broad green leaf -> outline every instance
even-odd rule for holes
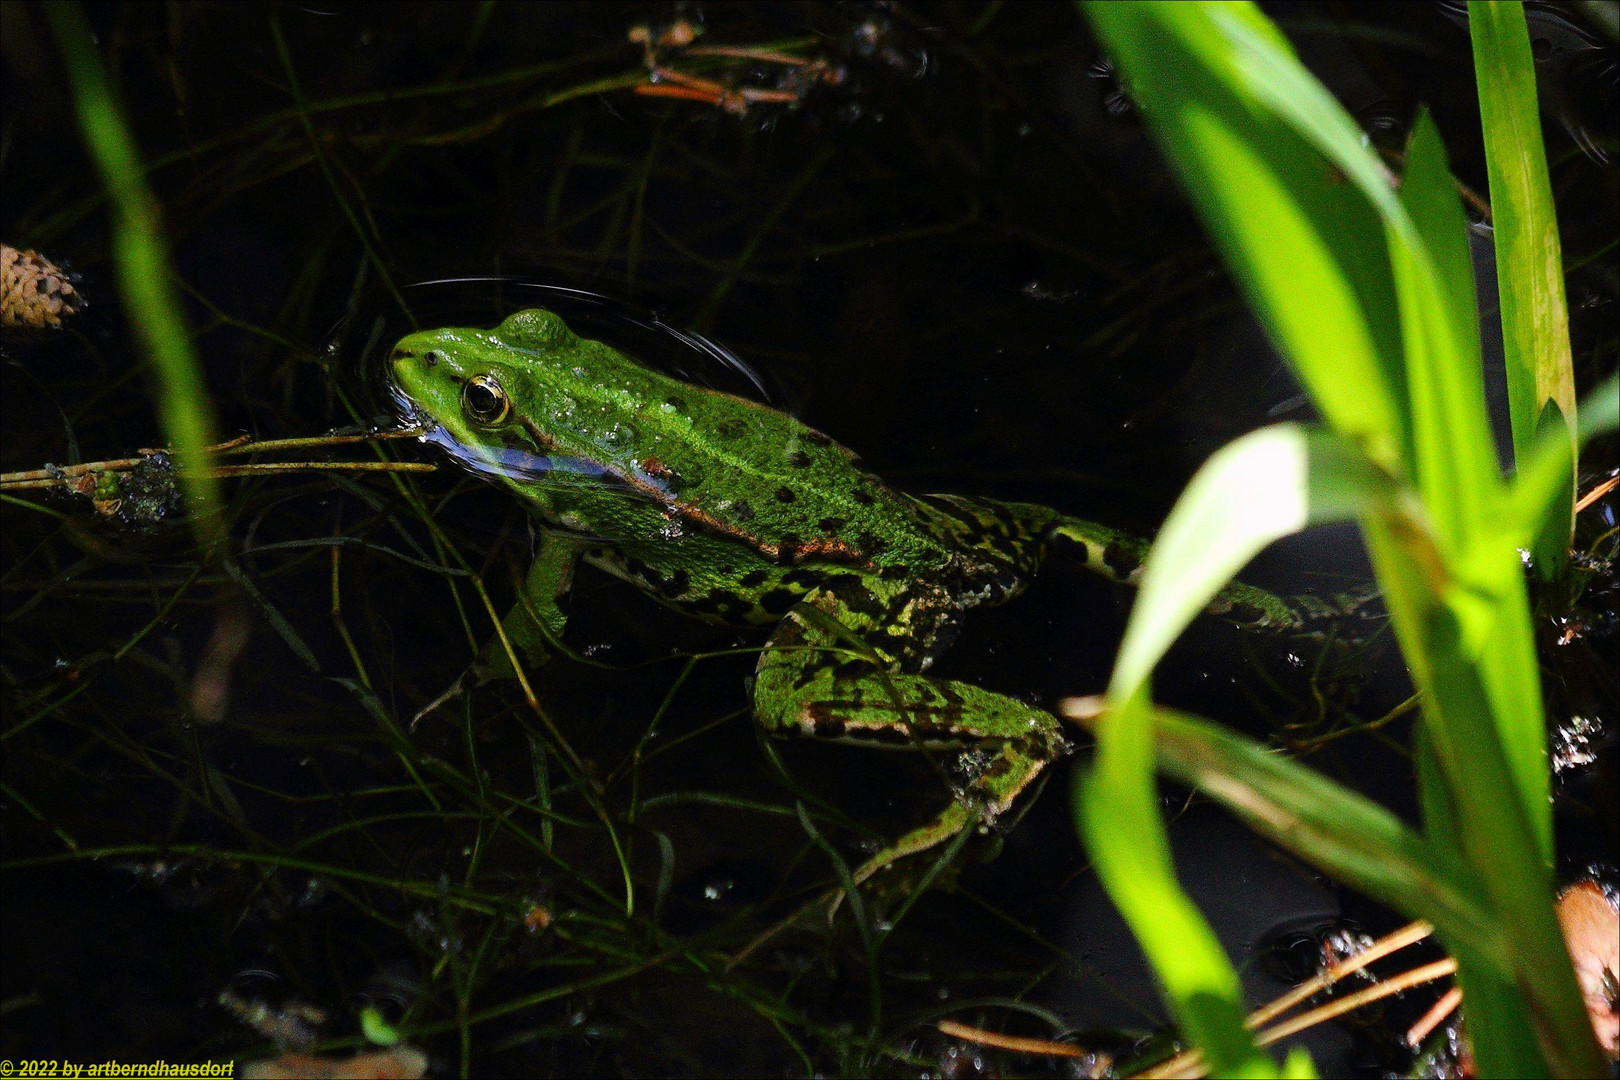
[[[1216,799],[1261,834],[1343,882],[1411,916],[1430,920],[1450,952],[1464,962],[1461,976],[1468,995],[1471,1030],[1491,1024],[1495,1037],[1484,1040],[1480,1047],[1494,1065],[1481,1075],[1531,1075],[1546,1068],[1531,1028],[1522,1021],[1529,1012],[1524,996],[1515,986],[1523,960],[1517,951],[1523,931],[1492,916],[1493,907],[1450,856],[1437,848],[1436,841],[1418,836],[1382,807],[1342,787],[1313,770],[1210,723],[1161,707],[1153,708],[1159,765],[1172,775]],[[1511,812],[1512,801],[1501,802]]]
[[[1519,560],[1512,547],[1498,541],[1503,491],[1485,407],[1472,272],[1465,218],[1437,129],[1425,110],[1419,114],[1409,146],[1400,197],[1430,259],[1425,265],[1414,258],[1415,249],[1392,237],[1391,252],[1402,303],[1415,459],[1415,479],[1438,540],[1460,582],[1444,594],[1461,631],[1462,648],[1492,686],[1489,711],[1469,713],[1470,725],[1492,716],[1526,815],[1546,860],[1551,858],[1551,819],[1539,680]],[[1481,554],[1470,563],[1461,559],[1471,549]]]
[[[1375,899],[1434,924],[1449,937],[1462,940],[1505,973],[1511,970],[1507,939],[1471,883],[1453,877],[1431,843],[1378,804],[1343,787],[1312,769],[1215,724],[1157,705],[1153,709],[1158,765],[1179,780],[1208,794],[1273,842]]]
[[[1197,474],[1165,524],[1145,566],[1140,590],[1109,687],[1107,720],[1099,726],[1099,751],[1094,769],[1078,786],[1082,832],[1103,881],[1148,955],[1172,1000],[1181,1028],[1208,1054],[1216,1073],[1234,1074],[1271,1065],[1253,1046],[1242,1026],[1241,987],[1211,930],[1176,882],[1155,794],[1152,715],[1147,704],[1147,684],[1153,666],[1220,587],[1264,545],[1313,521],[1340,520],[1355,513],[1368,500],[1397,504],[1397,487],[1353,444],[1330,432],[1286,424],[1257,431],[1219,451]]]
[[[1109,700],[1122,703],[1144,687],[1153,667],[1220,588],[1269,543],[1312,524],[1348,520],[1372,508],[1414,517],[1413,535],[1428,542],[1415,507],[1396,482],[1371,462],[1355,443],[1329,430],[1283,423],[1256,431],[1220,449],[1194,476],[1164,524],[1145,563],[1139,589],[1108,689]]]
[[[1213,1075],[1277,1076],[1276,1064],[1255,1046],[1244,1022],[1245,1010],[1240,981],[1210,927],[1177,882],[1153,784],[1152,715],[1141,696],[1108,711],[1100,721],[1098,756],[1092,769],[1077,774],[1075,793],[1079,829],[1102,882],[1146,954],[1164,988],[1179,1029],[1204,1052]]]
[[[1412,749],[1421,815],[1425,836],[1442,871],[1457,880],[1468,880],[1470,874],[1461,858],[1459,837],[1460,827],[1457,821],[1458,808],[1452,800],[1439,764],[1436,751],[1426,725],[1419,723],[1413,728]]]
[[[1385,244],[1365,188],[1375,189],[1399,213],[1386,171],[1362,146],[1353,122],[1300,67],[1265,17],[1249,5],[1097,3],[1084,8],[1124,75],[1132,94],[1228,264],[1274,341],[1307,383],[1318,406],[1338,429],[1364,443],[1374,460],[1394,471],[1407,453],[1397,304]],[[1281,68],[1303,86],[1296,104],[1304,119],[1271,109],[1269,82]],[[1331,143],[1338,153],[1327,156],[1313,138]]]
[[[1414,453],[1413,478],[1439,540],[1449,556],[1462,550],[1494,518],[1500,485],[1494,445],[1486,413],[1473,274],[1465,218],[1439,133],[1426,109],[1419,112],[1408,147],[1399,198],[1420,238],[1422,248],[1401,242],[1392,229],[1390,251],[1400,295]]]
[[[1502,1041],[1484,1056],[1503,1061],[1525,1044],[1524,1028],[1540,1032],[1539,1049],[1554,1074],[1580,1076],[1597,1068],[1597,1051],[1553,912],[1551,863],[1522,798],[1505,796],[1521,782],[1514,774],[1500,732],[1505,726],[1497,711],[1503,693],[1465,643],[1465,630],[1452,601],[1461,588],[1453,584],[1437,595],[1402,533],[1390,527],[1390,519],[1373,517],[1362,522],[1368,547],[1414,682],[1424,698],[1423,735],[1429,745],[1420,748],[1420,778],[1429,842],[1454,844],[1456,871],[1472,880],[1494,920],[1510,934],[1513,979],[1531,1005],[1488,994],[1479,1006],[1485,1038]],[[1530,627],[1521,574],[1514,582],[1518,590],[1495,601],[1501,635],[1511,648],[1510,635]],[[1540,703],[1535,701],[1532,715],[1539,720]]]
[[[1457,981],[1463,991],[1469,1040],[1474,1052],[1477,1077],[1591,1076],[1595,1073],[1556,1057],[1557,1038],[1539,1042],[1535,1025],[1524,1021],[1534,1015],[1535,1006],[1524,994],[1522,984],[1496,966],[1479,958],[1465,942],[1443,937],[1441,942],[1458,963]]]
[[[1599,1063],[1551,910],[1551,845],[1538,682],[1523,574],[1501,528],[1512,504],[1497,473],[1482,401],[1477,332],[1464,221],[1436,130],[1420,118],[1400,194],[1350,118],[1300,65],[1265,17],[1250,4],[1113,4],[1086,8],[1139,106],[1247,296],[1339,435],[1270,432],[1233,446],[1197,476],[1156,542],[1109,691],[1096,770],[1082,786],[1083,829],[1106,883],[1154,962],[1190,1035],[1199,1041],[1223,1036],[1192,1029],[1197,994],[1226,993],[1228,970],[1173,878],[1151,783],[1153,732],[1146,683],[1153,666],[1201,605],[1259,546],[1312,520],[1359,516],[1413,679],[1426,699],[1423,795],[1436,871],[1472,894],[1511,946],[1504,949],[1518,1000],[1481,983],[1479,1036],[1494,1043],[1484,1057],[1507,1068],[1588,1072]],[[1164,906],[1177,933],[1193,933],[1196,971],[1176,969],[1154,903]],[[1474,950],[1463,965],[1466,983],[1482,955]]]
[[[1544,424],[1560,425],[1565,442],[1573,444],[1576,422],[1573,373],[1561,249],[1539,117],[1534,63],[1522,4],[1470,0],[1469,20],[1487,161],[1487,174],[1494,230],[1510,417],[1516,460],[1522,469]],[[1550,576],[1563,566],[1573,525],[1574,470],[1572,465],[1563,482],[1561,522],[1539,539],[1535,552],[1537,569]]]

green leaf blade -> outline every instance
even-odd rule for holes
[[[1471,882],[1452,876],[1429,842],[1378,804],[1348,790],[1312,769],[1213,724],[1164,707],[1154,707],[1159,765],[1172,775],[1210,795],[1269,839],[1369,896],[1434,923],[1449,936],[1461,938],[1505,972],[1510,967],[1505,939]]]
[[[1516,458],[1522,469],[1541,428],[1548,403],[1557,406],[1551,422],[1564,424],[1566,439],[1573,445],[1576,423],[1573,371],[1560,240],[1540,124],[1534,64],[1522,3],[1470,1],[1469,22],[1487,158],[1487,173],[1494,228],[1510,417]],[[1569,491],[1561,528],[1542,540],[1534,554],[1543,573],[1555,573],[1564,563],[1573,526],[1574,466],[1564,485]]]
[[[1175,879],[1154,785],[1154,730],[1147,695],[1151,670],[1201,608],[1261,547],[1316,520],[1342,520],[1368,505],[1399,501],[1396,485],[1351,442],[1325,430],[1283,424],[1255,432],[1219,451],[1197,474],[1169,517],[1149,557],[1108,692],[1110,706],[1098,733],[1099,749],[1095,767],[1076,789],[1081,831],[1103,881],[1153,963],[1184,1031],[1209,1055],[1216,1073],[1236,1075],[1271,1063],[1253,1047],[1242,1025],[1241,987],[1214,934]]]
[[[113,250],[119,289],[143,353],[149,359],[156,385],[159,420],[167,442],[175,451],[188,515],[205,556],[220,550],[225,534],[217,479],[210,470],[217,429],[212,402],[184,320],[157,203],[146,183],[139,152],[94,45],[85,15],[78,4],[62,0],[44,5],[65,62],[85,143],[107,190],[113,213]]]
[[[1367,187],[1393,205],[1386,172],[1361,144],[1352,120],[1307,76],[1303,116],[1278,114],[1268,98],[1271,82],[1300,67],[1272,27],[1251,5],[1100,3],[1084,9],[1128,78],[1132,94],[1231,269],[1272,338],[1312,391],[1313,398],[1335,427],[1364,443],[1375,460],[1393,470],[1404,457],[1406,440],[1399,335],[1392,279]],[[1300,129],[1333,145],[1328,155]]]
[[[1398,230],[1390,229],[1390,248],[1401,300],[1414,449],[1413,476],[1437,534],[1448,553],[1460,552],[1494,521],[1501,486],[1485,403],[1472,267],[1465,216],[1439,133],[1427,111],[1420,111],[1410,140],[1400,198],[1421,244],[1407,244]]]
[[[1277,1075],[1275,1063],[1255,1046],[1244,1024],[1245,1011],[1241,983],[1209,925],[1176,881],[1167,838],[1160,820],[1153,775],[1151,713],[1140,699],[1110,711],[1099,733],[1099,755],[1092,769],[1077,776],[1075,799],[1078,826],[1103,883],[1149,959],[1167,995],[1178,1026],[1204,1053],[1214,1074],[1261,1077]]]

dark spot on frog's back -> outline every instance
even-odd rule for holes
[[[1085,546],[1074,538],[1064,533],[1056,532],[1051,535],[1047,541],[1051,546],[1051,550],[1064,557],[1083,562],[1086,558]]]
[[[817,527],[823,532],[830,535],[836,534],[845,527],[848,523],[847,519],[832,517],[826,517],[817,522]]]
[[[764,583],[768,576],[767,570],[755,570],[746,574],[739,579],[738,583],[741,587],[748,588],[756,587]]]
[[[810,466],[811,459],[808,453],[801,450],[792,452],[788,456],[788,460],[791,465],[796,468],[804,468]]]
[[[759,598],[759,606],[772,615],[783,615],[798,601],[800,594],[790,589],[779,588],[771,590]]]
[[[838,664],[833,670],[834,679],[846,679],[859,678],[873,671],[872,665],[867,660],[849,660]]]
[[[682,598],[679,603],[684,610],[699,616],[717,616],[726,620],[738,619],[745,616],[754,607],[751,602],[733,593],[723,589],[714,589],[706,595]]]
[[[1137,554],[1118,542],[1112,542],[1106,545],[1103,554],[1103,562],[1120,577],[1127,577],[1138,569],[1141,563]]]
[[[730,511],[735,518],[745,521],[750,520],[754,517],[754,511],[747,501],[740,499],[733,501]]]
[[[691,581],[689,573],[683,569],[677,569],[667,577],[640,559],[627,558],[624,563],[625,568],[628,573],[639,579],[660,596],[672,599],[680,596],[687,592],[690,587]]]
[[[875,500],[874,496],[869,492],[864,489],[855,489],[850,495],[856,502],[865,505],[871,505]]]
[[[786,487],[779,487],[775,493],[775,498],[779,501],[785,503],[790,503],[796,500],[796,494],[790,489]]]
[[[827,739],[836,739],[842,736],[846,729],[846,723],[824,703],[817,702],[807,706],[808,730],[812,731],[819,737]]]

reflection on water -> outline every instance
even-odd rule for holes
[[[396,307],[377,299],[377,310],[352,312],[330,335],[327,354],[358,356],[351,372],[359,379],[361,395],[381,414],[392,401],[398,413],[398,401],[388,370],[388,356],[394,341],[416,330],[441,326],[495,325],[514,312],[539,307],[556,313],[579,337],[599,340],[659,372],[688,383],[783,409],[788,404],[779,386],[727,348],[699,334],[663,322],[655,312],[646,312],[601,293],[514,278],[481,276],[429,280],[406,287],[402,292],[412,317],[407,321]]]

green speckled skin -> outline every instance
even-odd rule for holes
[[[1141,543],[1039,505],[954,496],[910,496],[863,470],[852,452],[783,413],[654,372],[602,343],[580,339],[554,313],[529,309],[490,329],[441,329],[409,334],[393,350],[393,375],[406,398],[466,450],[494,458],[511,451],[560,463],[547,470],[490,469],[536,516],[545,536],[518,607],[502,624],[510,641],[534,656],[559,637],[565,621],[559,605],[579,558],[638,585],[664,603],[695,617],[738,625],[777,625],[758,663],[754,700],[757,719],[770,731],[893,746],[962,746],[959,798],[935,819],[901,838],[860,868],[858,881],[902,855],[924,849],[1004,810],[1065,744],[1054,717],[1001,694],[924,675],[971,607],[1005,601],[1020,591],[1052,547],[1066,547],[1086,565],[1123,581],[1135,576]],[[1254,607],[1252,622],[1274,623],[1292,616],[1266,594],[1231,592],[1225,602]],[[489,650],[483,662],[486,675],[512,674],[503,650]]]

